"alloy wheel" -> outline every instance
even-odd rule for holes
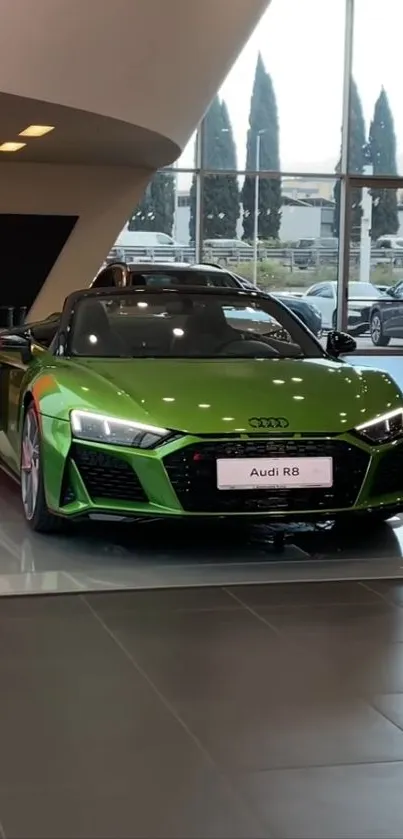
[[[374,344],[379,344],[381,338],[382,330],[381,321],[379,315],[374,315],[371,320],[371,337]]]
[[[23,432],[22,441],[21,464],[21,491],[24,510],[27,520],[31,520],[35,513],[37,502],[39,487],[40,454],[39,443],[39,430],[36,418],[32,410],[29,410],[26,415]]]

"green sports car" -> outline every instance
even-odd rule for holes
[[[62,521],[107,514],[121,518],[164,517],[235,517],[281,521],[328,520],[364,514],[383,520],[403,509],[403,395],[386,373],[351,366],[339,357],[355,347],[353,339],[341,333],[329,333],[327,351],[282,304],[263,293],[244,290],[171,286],[167,288],[91,289],[68,296],[62,313],[39,323],[3,332],[0,337],[0,452],[2,467],[19,479],[25,518],[35,531],[54,531]]]

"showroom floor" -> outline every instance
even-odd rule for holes
[[[367,532],[290,532],[283,554],[274,547],[266,527],[243,535],[232,528],[174,528],[155,524],[139,527],[106,522],[78,528],[63,537],[33,536],[22,521],[17,487],[5,477],[0,477],[0,701],[0,838],[15,839],[220,839],[265,837],[275,839],[401,839],[403,831],[403,519]]]
[[[403,827],[403,585],[395,581],[346,582],[220,587],[2,598],[0,602],[1,759],[0,764],[0,836],[18,839],[138,838],[185,839],[274,837],[278,839],[402,839]]]

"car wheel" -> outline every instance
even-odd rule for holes
[[[27,409],[24,419],[21,442],[21,455],[20,472],[22,504],[26,521],[34,531],[44,533],[55,532],[61,528],[62,520],[49,512],[46,502],[44,488],[41,458],[41,445],[39,421],[34,405],[32,403]]]
[[[370,333],[372,342],[375,346],[380,347],[387,347],[390,341],[390,337],[384,335],[381,317],[379,312],[375,312],[371,315],[370,326]]]

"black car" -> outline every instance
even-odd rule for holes
[[[220,267],[214,264],[205,264],[195,265],[172,263],[163,264],[145,263],[138,263],[128,264],[118,262],[105,265],[98,274],[92,284],[92,288],[111,287],[125,287],[142,284],[146,286],[165,285],[204,285],[208,287],[232,288],[239,287],[250,289],[255,287],[250,281]],[[320,337],[322,328],[322,318],[320,312],[312,305],[298,298],[286,295],[276,294],[272,295],[296,315],[315,336]]]
[[[322,333],[322,316],[320,311],[315,306],[300,298],[294,297],[291,295],[274,293],[271,295],[284,305],[295,315],[301,320],[304,324],[316,337],[320,337]],[[234,275],[243,287],[249,289],[254,287],[250,280],[243,278],[238,275]]]
[[[232,288],[240,286],[234,276],[219,266],[203,264],[199,265],[192,265],[185,263],[127,263],[117,261],[105,265],[100,271],[91,284],[92,288],[114,287],[123,288],[135,285],[143,285],[149,287],[175,285],[193,285],[222,288]]]
[[[283,295],[276,293],[272,295],[297,316],[311,332],[318,337],[320,337],[322,333],[322,316],[318,309],[309,303],[293,296]]]
[[[378,300],[372,306],[369,317],[369,325],[372,342],[376,347],[386,347],[392,338],[403,338],[403,280],[392,287]]]

